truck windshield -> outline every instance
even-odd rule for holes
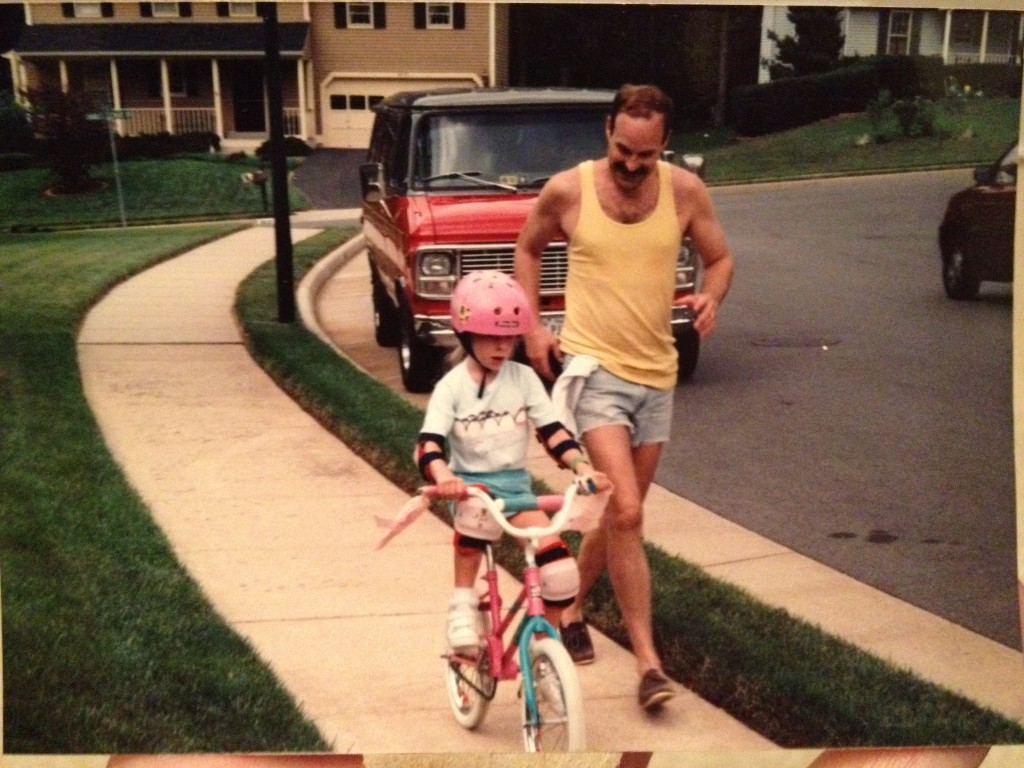
[[[487,188],[499,190],[538,188],[549,177],[584,160],[604,156],[606,149],[604,130],[604,109],[579,109],[466,112],[427,115],[419,123],[415,145],[413,185],[419,189],[442,190],[471,188],[477,191]]]

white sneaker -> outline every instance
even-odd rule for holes
[[[449,606],[447,617],[446,634],[448,644],[451,651],[458,652],[464,652],[479,647],[481,642],[480,621],[480,613],[477,607],[466,603],[458,603]]]

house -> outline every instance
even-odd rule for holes
[[[982,63],[1021,65],[1022,41],[1024,37],[1024,13],[1011,11],[959,9],[893,8],[840,8],[842,29],[845,39],[842,56],[899,55],[925,55],[940,56],[945,64]],[[794,34],[793,26],[787,18],[788,7],[782,6],[765,6],[762,17],[762,43],[759,82],[766,82],[770,79],[769,64],[775,55],[775,43],[767,36],[770,31],[782,37]]]
[[[26,2],[26,27],[9,57],[15,92],[42,87],[87,90],[99,106],[110,109],[119,134],[214,132],[223,138],[222,147],[251,147],[266,138],[268,125],[263,22],[256,2]],[[285,133],[328,147],[367,147],[374,105],[389,94],[405,89],[459,85],[505,85],[508,78],[508,8],[504,4],[451,2],[325,2],[302,0],[277,3]]]

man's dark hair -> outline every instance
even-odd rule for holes
[[[666,139],[672,127],[674,116],[674,104],[672,99],[658,87],[653,85],[643,85],[625,84],[619,88],[613,100],[610,113],[610,123],[613,130],[616,116],[621,112],[634,117],[650,118],[654,114],[663,115],[664,133]]]

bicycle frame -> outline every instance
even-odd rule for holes
[[[515,537],[524,540],[524,554],[526,565],[523,577],[523,586],[507,611],[502,615],[503,602],[498,584],[498,573],[491,544],[485,548],[485,579],[488,588],[481,597],[480,608],[488,611],[490,629],[486,638],[486,649],[492,678],[496,680],[514,680],[518,675],[523,674],[523,688],[529,712],[536,716],[536,705],[530,660],[530,642],[537,634],[559,639],[560,635],[546,618],[540,591],[540,573],[534,556],[540,538],[562,529],[567,511],[571,506],[577,491],[572,485],[564,496],[548,495],[537,497],[537,508],[557,512],[548,527],[517,529],[504,518],[502,502],[496,502],[481,489],[470,488],[469,493],[483,499],[488,509],[506,531]],[[508,644],[504,646],[504,637],[525,605],[525,613]],[[480,693],[490,698],[494,695],[493,691]]]

